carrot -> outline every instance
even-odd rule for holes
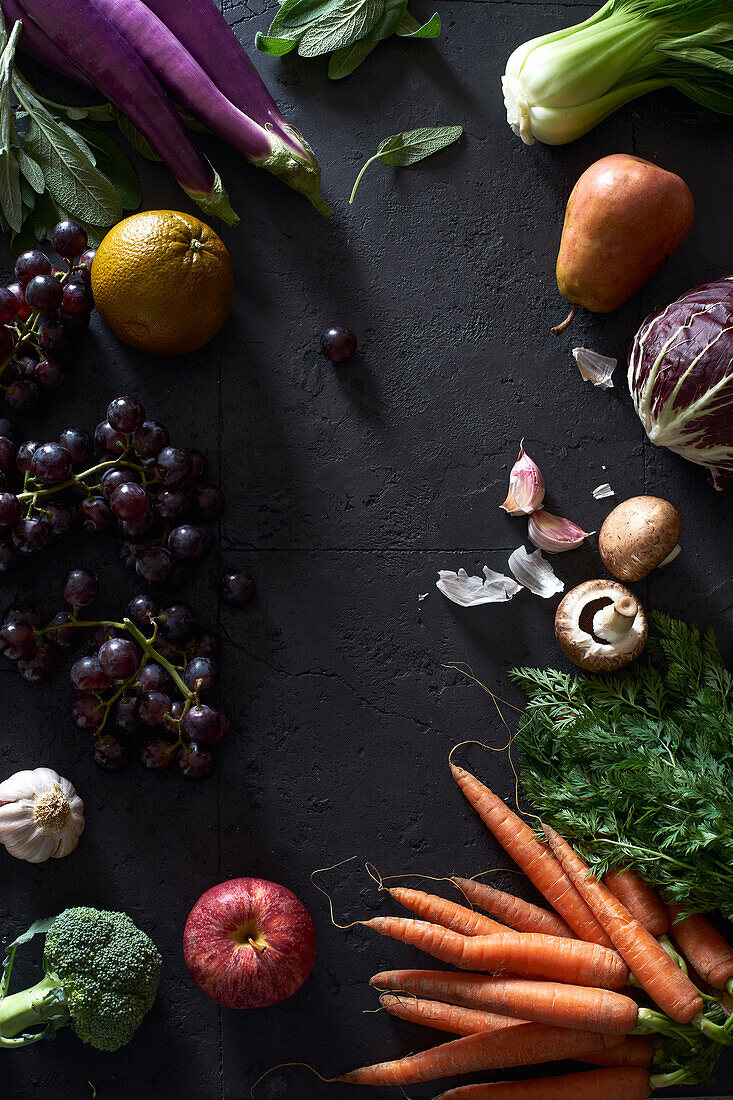
[[[628,968],[616,952],[592,943],[549,936],[538,933],[521,933],[507,931],[487,936],[466,937],[445,928],[409,918],[387,917],[374,917],[361,923],[365,927],[419,948],[439,960],[462,969],[513,974],[523,977],[532,977],[615,990],[622,990],[628,978]]]
[[[698,989],[670,958],[659,943],[611,892],[608,888],[591,875],[587,866],[560,835],[548,826],[543,827],[553,850],[579,891],[591,907],[632,972],[645,990],[665,1013],[678,1023],[688,1023],[704,1008]]]
[[[447,928],[466,936],[488,935],[507,930],[502,925],[492,919],[447,899],[418,890],[403,888],[393,888],[388,891],[392,897],[405,907],[423,919]]]
[[[574,933],[561,918],[538,906],[474,880],[454,876],[450,880],[470,901],[500,920],[510,928],[522,932],[539,932],[564,938],[574,938]]]
[[[587,1031],[576,1031],[537,1024],[528,1024],[523,1027],[502,1030],[491,1034],[479,1034],[463,1037],[394,1061],[380,1063],[355,1070],[334,1079],[343,1083],[373,1085],[407,1085],[459,1074],[575,1058],[600,1047],[610,1047],[619,1043],[618,1037],[603,1036]]]
[[[595,1070],[520,1081],[465,1085],[442,1092],[435,1100],[644,1100],[652,1094],[649,1075],[645,1070],[637,1068]]]
[[[542,982],[516,978],[493,978],[478,974],[461,974],[448,971],[414,970],[383,971],[372,978],[370,984],[382,990],[396,991],[500,1014],[522,1020],[579,1030],[589,1029],[602,1034],[629,1035],[638,1025],[638,1006],[629,996],[605,990],[550,982]]]
[[[457,1035],[467,1035],[497,1031],[507,1028],[526,1025],[525,1021],[484,1011],[408,996],[384,993],[380,997],[380,1003],[387,1012],[396,1017]]]
[[[704,980],[716,989],[727,989],[733,993],[733,949],[719,932],[700,913],[683,918],[683,907],[675,905],[668,906],[670,918],[670,933],[676,945]]]
[[[654,1058],[655,1048],[654,1040],[647,1036],[638,1036],[630,1035],[624,1039],[620,1045],[609,1050],[583,1056],[582,1061],[606,1067],[629,1067],[633,1066],[650,1067]]]
[[[468,801],[505,850],[572,929],[581,939],[607,947],[611,946],[610,940],[590,909],[545,845],[537,837],[530,826],[510,810],[503,801],[469,772],[451,763],[452,774]]]
[[[669,924],[667,912],[664,905],[651,888],[629,868],[607,873],[604,877],[605,884],[612,893],[641,924],[656,938],[668,931]]]

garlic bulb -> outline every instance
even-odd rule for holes
[[[14,857],[34,863],[43,862],[52,857],[58,858],[69,854],[76,846],[85,826],[83,804],[71,783],[49,768],[19,771],[0,785],[0,841]]]

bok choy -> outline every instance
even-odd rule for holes
[[[696,102],[719,113],[733,114],[733,5],[730,0],[609,0],[598,12],[580,24],[528,41],[511,53],[502,82],[509,126],[529,145],[536,140],[553,145],[564,144],[581,136],[614,111],[642,94],[666,87],[674,87]]]

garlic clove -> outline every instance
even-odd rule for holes
[[[545,484],[541,472],[536,464],[525,452],[521,443],[518,457],[510,473],[508,495],[500,507],[512,516],[529,515],[541,506],[545,493]]]
[[[577,525],[571,521],[554,515],[543,509],[529,516],[528,533],[531,542],[537,547],[550,553],[564,552],[579,547],[588,536],[595,532],[585,532]]]

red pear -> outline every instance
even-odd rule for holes
[[[562,296],[575,305],[567,320],[552,330],[556,335],[567,327],[581,306],[595,313],[604,313],[616,309],[635,293],[679,247],[689,233],[694,215],[694,202],[688,186],[679,176],[638,157],[627,154],[614,154],[597,161],[586,170],[577,182],[568,200],[556,270],[558,287]]]

